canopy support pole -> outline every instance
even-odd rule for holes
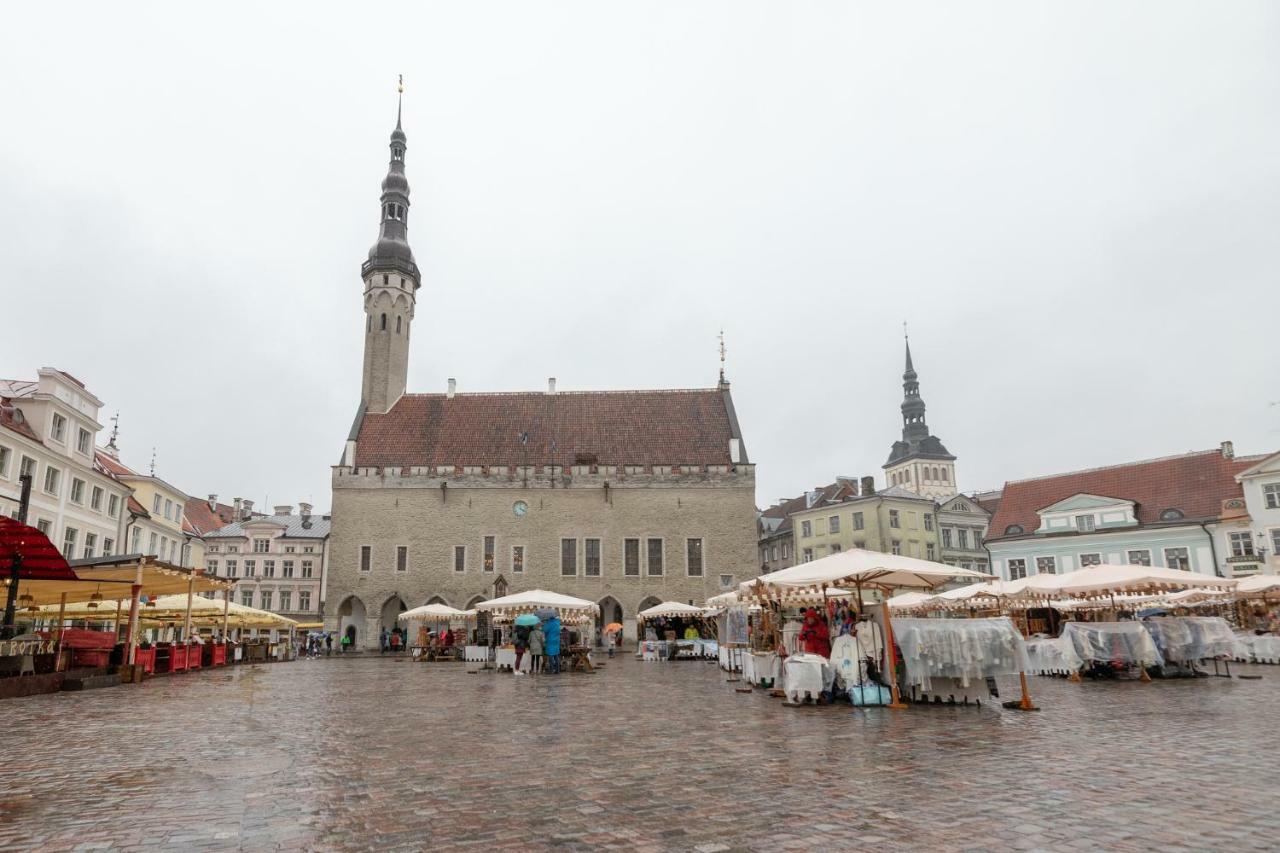
[[[231,589],[228,587],[224,589],[224,608],[222,632],[222,641],[225,646],[228,639],[229,609],[229,605]]]
[[[183,637],[183,643],[189,646],[191,639],[191,613],[193,604],[194,588],[194,573],[189,577],[188,584],[188,592]]]
[[[117,601],[117,610],[113,624],[113,629],[118,638],[119,632],[123,602],[123,598]]]
[[[1020,700],[1017,706],[1018,710],[1027,711],[1040,710],[1033,704],[1029,695],[1027,675],[1025,671],[1019,671],[1021,695]]]
[[[886,596],[881,602],[885,622],[887,675],[889,676],[892,701],[887,707],[891,709],[902,710],[908,707],[901,699],[896,672],[896,664],[895,643],[891,620],[890,607]]]
[[[60,599],[56,637],[55,671],[60,666],[65,617],[65,612],[68,593],[64,592],[60,595]]]
[[[133,665],[135,661],[135,654],[137,642],[137,636],[139,601],[141,583],[133,583],[131,587],[130,609],[126,634],[126,659],[128,664]]]

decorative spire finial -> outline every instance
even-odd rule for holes
[[[117,439],[118,435],[118,429],[119,413],[117,410],[111,419],[113,425],[109,440],[105,449],[110,452],[112,456],[116,456],[118,453]]]
[[[401,129],[401,114],[404,88],[403,81],[403,74],[398,75],[398,83],[397,87],[398,95],[397,120],[397,129]]]
[[[719,377],[719,381],[721,385],[726,385],[725,372],[726,351],[724,330],[721,328],[718,336],[719,344],[718,348],[720,364]]]

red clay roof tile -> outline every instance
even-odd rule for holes
[[[1005,532],[1012,524],[1021,526],[1026,535],[1031,534],[1041,526],[1038,511],[1077,494],[1090,494],[1135,502],[1138,522],[1144,525],[1158,522],[1160,513],[1167,509],[1179,509],[1187,520],[1199,520],[1219,517],[1224,499],[1241,496],[1242,489],[1233,476],[1256,462],[1259,457],[1225,459],[1218,449],[1146,461],[1006,483],[997,511],[991,522],[988,541],[1007,537]]]
[[[457,394],[452,399],[442,394],[404,395],[387,414],[365,414],[357,439],[355,465],[387,467],[451,465],[640,465],[730,465],[730,439],[734,437],[723,393],[716,389],[697,390],[570,392],[551,394],[536,392]]]

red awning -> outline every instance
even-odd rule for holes
[[[19,578],[29,580],[62,580],[75,581],[77,577],[67,561],[46,536],[37,529],[0,515],[0,577],[8,578],[16,554],[21,556]]]

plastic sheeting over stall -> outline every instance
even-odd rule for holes
[[[925,691],[929,691],[931,678],[955,679],[962,686],[991,677],[1031,671],[1024,639],[1009,617],[979,619],[930,619],[898,618],[893,620],[893,634],[902,653],[908,686],[917,686]]]

